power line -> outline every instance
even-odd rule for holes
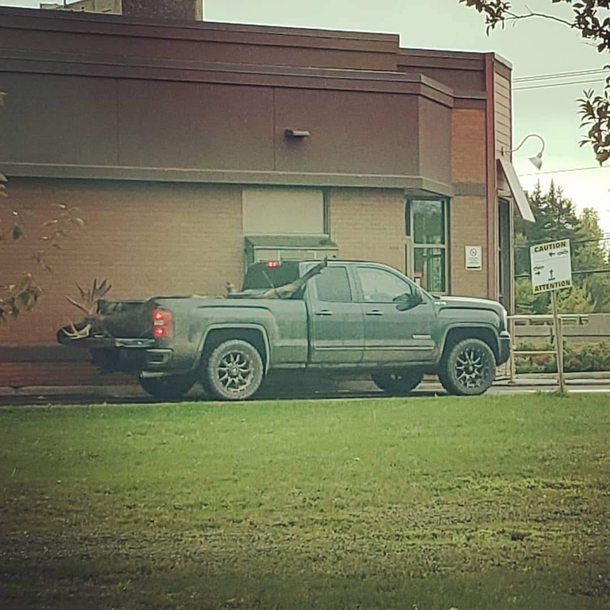
[[[563,173],[584,171],[595,170],[605,170],[610,169],[610,166],[604,166],[606,167],[598,166],[592,166],[588,167],[569,168],[552,171],[537,172],[522,174],[518,174],[521,176],[535,176],[549,174]]]
[[[563,83],[549,83],[545,84],[522,87],[514,87],[512,91],[519,91],[552,88],[557,87],[577,85],[581,84],[598,83],[605,82],[607,79],[597,79],[593,80],[576,81]]]
[[[551,80],[561,78],[569,78],[581,76],[606,73],[608,71],[604,69],[592,69],[590,70],[586,70],[567,72],[548,73],[544,74],[521,77],[513,79],[512,83],[521,83],[544,80]]]

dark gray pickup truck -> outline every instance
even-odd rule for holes
[[[381,264],[349,261],[330,261],[325,269],[289,298],[274,298],[273,289],[290,283],[315,267],[316,261],[255,263],[247,273],[242,292],[226,297],[157,297],[144,301],[100,301],[97,316],[107,323],[93,326],[87,338],[72,338],[60,331],[58,338],[61,343],[89,348],[94,363],[104,370],[137,373],[144,389],[157,398],[172,399],[184,395],[198,381],[212,397],[224,400],[243,400],[253,397],[271,370],[298,369],[368,373],[379,388],[390,394],[407,394],[417,386],[425,373],[436,373],[447,392],[460,395],[478,395],[488,390],[494,379],[496,366],[508,360],[510,349],[506,310],[498,302],[481,299],[431,296],[397,270]],[[107,331],[121,316],[134,321],[121,336]]]

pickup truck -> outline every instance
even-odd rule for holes
[[[379,263],[331,260],[324,269],[288,298],[272,298],[271,291],[307,275],[319,261],[271,261],[250,266],[241,292],[225,297],[155,297],[146,301],[98,301],[96,315],[106,324],[93,324],[89,336],[75,338],[60,330],[57,339],[63,344],[89,348],[93,362],[105,371],[123,371],[137,375],[144,390],[159,399],[178,399],[199,382],[210,396],[223,400],[244,400],[253,397],[270,371],[296,369],[370,374],[377,387],[389,394],[406,395],[418,385],[425,374],[437,374],[447,392],[458,395],[480,395],[494,382],[496,366],[508,360],[510,348],[506,309],[498,302],[482,299],[432,296],[397,270]],[[127,325],[114,323],[121,317],[132,321]]]

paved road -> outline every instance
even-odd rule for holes
[[[144,404],[159,402],[152,399],[137,387],[131,386],[109,387],[88,387],[55,388],[47,387],[13,389],[9,388],[0,388],[0,406],[8,407],[13,406],[61,404],[71,405],[78,404]],[[356,381],[339,384],[324,384],[320,388],[308,383],[304,388],[302,383],[294,386],[278,388],[272,383],[262,390],[259,397],[262,400],[287,399],[300,400],[323,399],[348,399],[381,398],[385,396],[369,381]],[[526,394],[538,392],[555,392],[559,387],[550,379],[520,379],[517,385],[511,385],[506,381],[500,381],[489,390],[488,395],[507,395]],[[568,392],[576,394],[599,393],[610,393],[610,377],[608,378],[572,378],[568,380]],[[423,382],[411,395],[416,398],[439,396],[448,396],[440,384],[435,382]],[[185,400],[210,400],[195,389]]]

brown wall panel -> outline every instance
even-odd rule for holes
[[[391,70],[396,69],[396,52],[399,36],[342,32],[332,32],[300,29],[199,22],[181,23],[158,20],[143,21],[133,17],[40,11],[20,11],[0,7],[0,48],[51,51],[108,56],[113,55],[147,58],[165,58],[214,62]]]
[[[125,80],[119,82],[119,136],[121,165],[176,168],[273,170],[273,92],[270,88],[241,86]]]
[[[0,328],[0,345],[37,345],[54,343],[55,332],[68,318],[79,319],[79,312],[65,300],[64,295],[77,296],[74,281],[86,286],[96,279],[107,278],[113,286],[108,298],[146,298],[161,294],[224,294],[224,284],[228,280],[240,285],[243,273],[242,201],[240,188],[181,184],[115,183],[110,182],[12,179],[9,183],[10,202],[34,212],[27,222],[27,239],[5,247],[0,275],[0,285],[32,267],[30,256],[38,247],[42,221],[52,216],[51,204],[59,202],[78,207],[87,224],[65,240],[62,250],[49,252],[47,261],[53,268],[53,275],[41,274],[40,280],[45,292],[41,306]]]
[[[422,98],[418,99],[419,107],[419,131],[420,153],[420,175],[445,183],[452,183],[451,158],[452,136],[452,110],[428,99]]]
[[[478,53],[460,52],[426,49],[399,49],[397,61],[399,71],[409,73],[420,73],[430,77],[458,91],[485,91],[485,67],[483,54]]]
[[[443,68],[425,67],[413,67],[406,65],[399,65],[399,71],[406,73],[418,73],[423,74],[457,91],[479,91],[483,92],[485,89],[485,77],[483,68],[479,71],[471,70],[457,70]]]
[[[449,183],[450,108],[412,93],[382,93],[344,89],[324,90],[193,82],[1,73],[0,84],[10,95],[7,111],[0,114],[3,138],[0,144],[0,162],[75,166],[247,171],[418,176]],[[299,140],[285,138],[287,128],[310,130],[311,137]],[[420,158],[420,142],[425,158],[425,163]]]
[[[494,107],[495,125],[496,147],[496,155],[501,156],[503,152],[510,151],[512,147],[512,100],[510,80],[497,72],[494,72]]]
[[[36,31],[28,32],[25,39],[21,30],[4,30],[0,28],[0,48],[21,49],[32,51],[59,51],[67,53],[107,56],[117,55],[135,58],[187,60],[191,61],[264,65],[379,70],[396,70],[395,56],[391,53],[362,52],[357,50],[258,45],[254,44],[151,38],[146,37],[110,36],[94,33],[90,34]]]
[[[118,161],[116,117],[116,84],[114,80],[50,75],[0,73],[0,90],[8,94],[6,106],[0,114],[0,161],[64,164],[116,165]]]
[[[287,171],[418,175],[419,162],[418,119],[417,96],[340,91],[278,90],[276,92],[276,109],[275,132],[277,147],[276,170]],[[289,128],[311,131],[311,137],[299,139],[285,138],[284,131]]]

